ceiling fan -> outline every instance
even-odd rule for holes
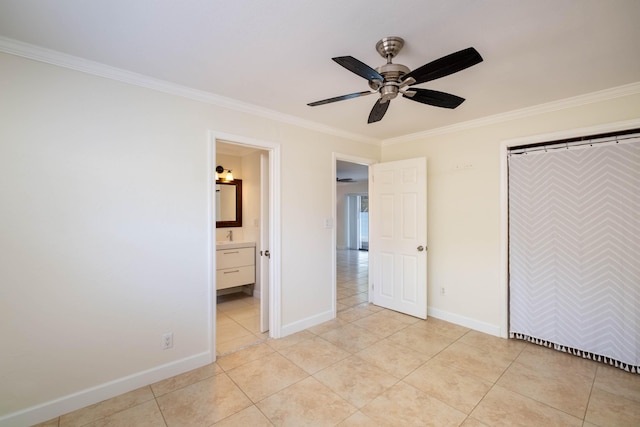
[[[316,106],[378,93],[380,95],[369,115],[368,123],[378,122],[383,118],[389,106],[391,100],[396,98],[399,93],[405,98],[421,103],[451,109],[458,107],[465,99],[448,93],[427,89],[417,88],[413,86],[443,77],[465,69],[483,61],[479,53],[472,47],[453,53],[426,64],[412,71],[407,67],[401,64],[393,64],[392,59],[397,55],[404,45],[404,40],[400,37],[393,36],[381,39],[376,45],[376,49],[381,56],[386,59],[387,63],[374,69],[351,56],[346,56],[331,58],[337,63],[352,72],[368,80],[371,90],[353,93],[326,99],[306,104],[310,106]]]

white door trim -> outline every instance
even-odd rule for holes
[[[208,187],[208,222],[209,270],[208,274],[209,288],[208,330],[210,359],[215,362],[216,354],[216,305],[215,301],[216,289],[215,283],[216,261],[215,257],[216,243],[216,230],[214,218],[215,206],[215,186],[216,142],[220,140],[230,143],[258,148],[269,152],[269,214],[271,226],[269,232],[270,250],[271,256],[269,276],[269,336],[273,338],[280,338],[282,325],[280,312],[281,302],[281,231],[280,212],[281,208],[280,177],[281,152],[280,144],[267,141],[209,130],[208,135],[208,163],[207,167]]]
[[[500,327],[500,336],[507,339],[509,332],[509,275],[508,204],[508,170],[507,153],[509,148],[541,142],[559,140],[589,135],[628,130],[640,127],[640,119],[611,123],[583,128],[574,129],[507,140],[501,142],[499,153],[501,169],[500,174],[500,287],[501,312]]]
[[[331,183],[333,214],[334,221],[332,233],[332,262],[331,266],[332,276],[332,309],[333,317],[336,317],[337,286],[336,273],[337,227],[335,223],[337,216],[337,188],[336,184],[337,168],[337,160],[344,161],[364,165],[369,167],[373,164],[379,162],[379,160],[345,154],[344,153],[332,152],[332,166]],[[371,301],[371,268],[369,265],[369,281],[368,285],[369,289],[368,295],[370,303]],[[370,198],[371,188],[371,182],[369,177],[369,188],[367,190]]]

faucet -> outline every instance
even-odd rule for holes
[[[233,241],[233,237],[232,230],[229,230],[227,236],[227,237],[229,241]]]

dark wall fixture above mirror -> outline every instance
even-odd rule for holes
[[[216,228],[233,227],[242,227],[242,180],[235,179],[229,182],[221,180],[216,180],[216,213]]]
[[[231,169],[226,169],[223,166],[219,165],[215,168],[216,174],[216,180],[221,180],[226,182],[230,182],[234,180]]]

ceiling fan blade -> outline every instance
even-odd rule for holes
[[[422,66],[412,71],[404,76],[403,80],[412,77],[417,81],[411,85],[418,84],[437,79],[460,71],[477,64],[484,60],[477,51],[472,47],[470,47],[443,57]]]
[[[403,95],[403,97],[417,102],[439,107],[452,109],[457,108],[466,99],[451,94],[428,89],[410,88]],[[414,92],[414,96],[410,94]]]
[[[390,101],[382,102],[379,99],[374,105],[372,109],[368,118],[368,124],[380,121],[384,116],[386,112],[389,107]]]
[[[339,96],[335,97],[314,102],[308,103],[307,106],[317,106],[339,101],[346,100],[358,97],[363,96],[369,95],[377,92],[366,91],[362,91],[364,92],[360,92]]]
[[[353,57],[349,56],[344,56],[342,57],[338,57],[332,58],[334,61],[348,70],[368,80],[368,81],[379,80],[381,83],[385,78],[375,70],[369,66],[360,61]]]

